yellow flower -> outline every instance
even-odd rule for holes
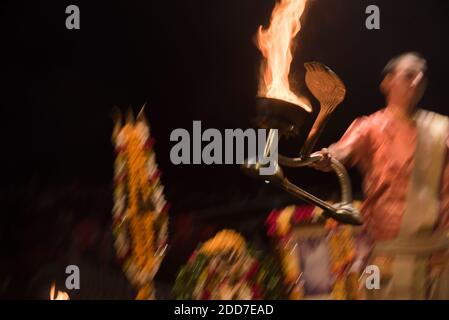
[[[287,235],[290,230],[291,226],[291,218],[295,210],[295,206],[290,206],[281,211],[276,224],[277,226],[277,234],[281,237]]]
[[[210,254],[214,254],[219,252],[230,251],[242,252],[246,249],[246,244],[244,238],[238,233],[232,230],[222,230],[216,234],[214,238],[211,239],[204,243],[200,249],[200,253]]]
[[[301,290],[299,286],[294,286],[289,296],[290,300],[299,300],[304,298],[304,294],[302,290]]]
[[[119,135],[121,137],[120,146],[124,148],[124,152],[120,156],[120,162],[124,167],[120,167],[120,171],[126,172],[127,176],[126,185],[117,189],[117,193],[127,192],[128,203],[128,207],[125,214],[129,222],[129,232],[131,243],[133,253],[124,269],[127,269],[132,265],[136,267],[136,272],[132,273],[133,282],[137,282],[140,286],[151,278],[155,273],[160,257],[155,258],[155,237],[154,222],[155,212],[148,211],[141,206],[150,200],[153,190],[152,186],[148,179],[149,174],[147,165],[151,154],[144,148],[144,144],[148,136],[148,132],[130,123],[123,126]],[[146,298],[152,296],[153,290],[147,282],[139,291],[137,299]]]
[[[152,297],[153,293],[154,293],[153,289],[150,285],[146,284],[148,285],[143,286],[139,291],[136,297],[136,300],[146,300]]]

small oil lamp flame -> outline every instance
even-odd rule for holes
[[[305,100],[299,97],[290,90],[289,76],[291,63],[293,58],[292,49],[293,40],[299,32],[301,28],[300,19],[305,9],[306,0],[280,0],[275,6],[272,13],[269,27],[265,29],[260,26],[256,38],[258,47],[264,57],[259,84],[259,90],[258,95],[261,97],[271,98],[286,101],[311,113],[311,108]]]
[[[55,283],[53,283],[50,290],[50,300],[70,300],[70,299],[69,295],[65,292],[61,291],[58,290],[58,291],[55,297]]]

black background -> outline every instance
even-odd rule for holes
[[[101,288],[83,292],[80,297],[106,297],[131,298],[133,293],[113,259],[110,225],[113,159],[111,111],[114,105],[126,110],[130,105],[136,112],[147,101],[146,114],[150,122],[156,153],[168,199],[171,204],[170,250],[159,274],[162,287],[169,288],[177,270],[200,240],[206,239],[223,227],[235,227],[262,247],[266,245],[263,221],[270,209],[296,201],[280,191],[243,175],[237,166],[176,166],[171,164],[169,135],[173,129],[181,127],[191,131],[192,120],[201,120],[204,128],[249,128],[257,90],[260,55],[253,40],[259,24],[267,25],[275,0],[175,0],[171,1],[66,1],[2,2],[0,21],[2,48],[1,88],[2,154],[0,239],[2,243],[0,275],[0,295],[11,298],[41,297],[41,286],[46,287],[49,281],[64,276],[64,266],[71,263],[85,264],[92,274],[112,274],[98,282]],[[410,1],[310,0],[303,18],[292,68],[292,81],[301,89],[304,62],[314,60],[330,66],[344,81],[348,90],[346,100],[337,110],[319,142],[319,148],[337,140],[355,117],[374,112],[383,106],[384,101],[378,90],[381,69],[392,56],[410,50],[420,51],[428,60],[430,84],[421,106],[447,115],[448,108],[447,79],[449,68],[447,45],[447,19],[449,4],[446,0]],[[314,190],[331,190],[336,187],[333,177],[308,170],[291,171],[297,182]],[[365,8],[371,4],[379,5],[381,15],[381,29],[370,31],[365,28]],[[81,30],[65,29],[65,7],[70,4],[78,5],[81,12]],[[113,295],[105,284],[124,288]],[[360,188],[360,179],[354,174],[355,189]]]

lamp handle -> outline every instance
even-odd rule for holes
[[[331,156],[331,167],[336,174],[339,181],[341,196],[340,201],[337,205],[333,205],[307,192],[291,182],[286,178],[282,179],[281,186],[282,188],[292,194],[306,201],[314,204],[325,210],[325,215],[329,216],[337,220],[345,223],[358,225],[362,224],[358,211],[352,207],[352,190],[350,178],[344,166],[335,158]],[[298,167],[309,166],[313,163],[322,160],[322,155],[318,152],[311,154],[307,159],[297,158],[291,158],[280,155],[278,155],[279,164],[288,167]]]

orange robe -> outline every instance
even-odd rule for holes
[[[363,175],[364,200],[362,210],[365,232],[374,242],[374,248],[370,263],[379,266],[381,274],[381,290],[367,292],[368,296],[374,299],[449,299],[449,241],[448,237],[449,217],[449,127],[447,118],[421,110],[417,113],[416,122],[397,118],[387,108],[368,116],[355,120],[340,141],[330,147],[330,153],[348,166],[357,166]]]
[[[416,145],[416,127],[410,122],[399,120],[387,109],[382,109],[374,114],[356,119],[339,141],[329,147],[330,153],[348,167],[357,166],[363,177],[363,187],[364,199],[362,210],[366,231],[373,240],[384,240],[393,239],[398,235],[406,203],[406,198],[410,179],[413,167],[413,161]],[[446,156],[442,175],[440,196],[441,202],[439,220],[435,228],[442,230],[449,230],[449,151]],[[449,137],[446,145],[449,150]]]

